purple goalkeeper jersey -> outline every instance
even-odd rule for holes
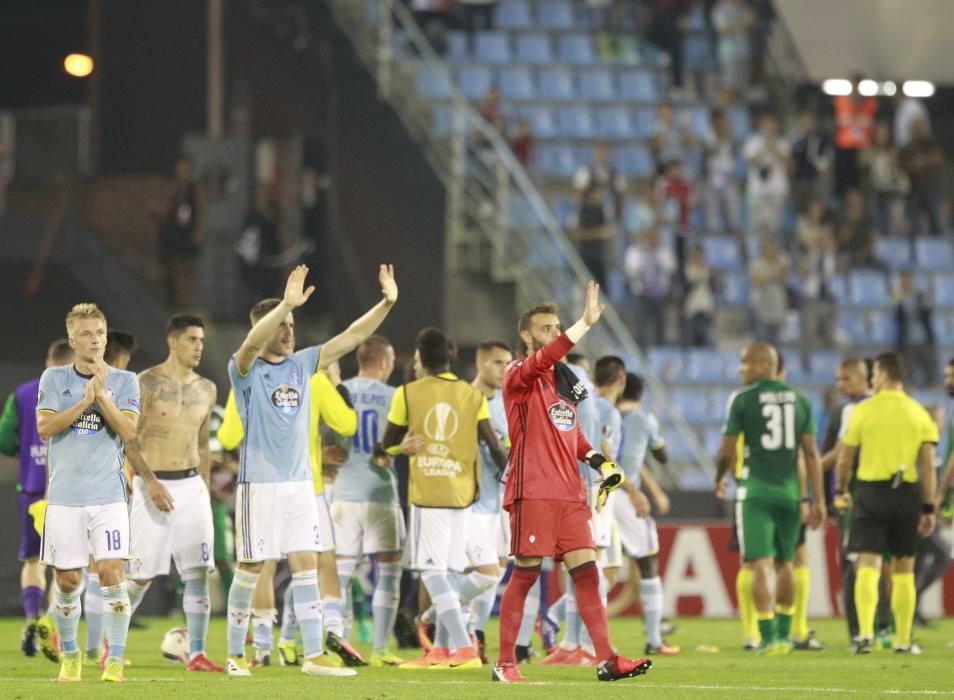
[[[36,422],[36,410],[39,388],[39,377],[19,386],[15,392],[18,420],[19,460],[19,484],[21,492],[44,495],[46,488],[47,443],[38,434]]]

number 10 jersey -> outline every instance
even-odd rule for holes
[[[397,485],[393,467],[383,468],[372,464],[373,449],[383,436],[395,388],[374,379],[355,377],[343,382],[350,394],[357,416],[358,422],[348,460],[338,468],[334,490],[334,501],[374,502],[398,506]]]

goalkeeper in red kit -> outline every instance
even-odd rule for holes
[[[601,600],[591,512],[578,468],[578,460],[584,461],[600,474],[601,484],[597,508],[601,507],[610,491],[620,487],[624,478],[620,468],[593,449],[583,436],[577,417],[577,405],[588,392],[561,360],[600,318],[604,307],[599,302],[599,286],[591,281],[586,289],[586,306],[581,319],[563,332],[553,304],[536,307],[522,314],[519,324],[519,335],[527,347],[527,358],[510,363],[504,375],[503,394],[511,440],[511,454],[503,507],[509,512],[514,569],[502,599],[500,613],[500,653],[492,679],[503,682],[525,682],[516,664],[515,647],[527,595],[539,576],[543,556],[563,560],[575,585],[578,610],[592,638],[598,661],[597,678],[605,682],[644,674],[652,664],[646,659],[633,660],[617,655],[610,643],[605,608]]]

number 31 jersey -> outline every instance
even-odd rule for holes
[[[355,377],[344,382],[350,394],[359,421],[348,460],[338,468],[334,489],[334,501],[373,502],[398,505],[398,495],[396,479],[393,467],[381,468],[372,463],[373,446],[382,439],[387,422],[387,416],[395,388],[376,380],[359,377]]]
[[[799,488],[797,474],[797,462],[802,436],[817,432],[810,403],[804,396],[781,381],[763,380],[734,392],[729,398],[723,436],[743,436],[744,444],[743,465],[737,499],[755,498],[786,501],[799,499]]]

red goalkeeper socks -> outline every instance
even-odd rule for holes
[[[528,568],[514,567],[509,581],[501,600],[499,619],[500,619],[500,650],[498,660],[498,667],[509,663],[516,664],[515,645],[523,618],[523,613],[526,599],[529,591],[536,581],[540,573],[540,565]],[[604,631],[605,629],[605,612],[604,614]]]
[[[597,660],[601,662],[615,655],[615,651],[610,643],[606,613],[599,591],[599,573],[595,562],[591,561],[571,569],[570,573],[576,588],[577,608],[594,644]]]

